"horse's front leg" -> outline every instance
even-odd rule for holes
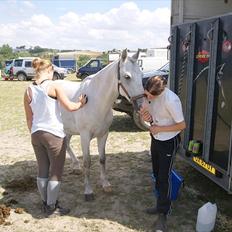
[[[67,145],[67,152],[69,155],[72,161],[72,164],[71,164],[73,171],[77,174],[81,174],[82,172],[78,158],[76,157],[71,147],[70,143],[72,135],[68,135],[67,133],[66,137]]]
[[[84,193],[85,195],[85,199],[86,201],[90,201],[94,200],[94,196],[92,188],[90,182],[90,168],[91,164],[90,149],[90,141],[91,139],[89,134],[87,133],[82,133],[80,134],[81,138],[81,144],[83,155],[83,162],[85,179],[84,181],[85,185],[85,189]]]
[[[105,166],[106,160],[105,151],[106,141],[108,136],[108,132],[101,137],[97,137],[98,149],[99,154],[100,158],[100,165],[101,167],[100,178],[102,186],[105,192],[111,192],[112,190],[111,186],[106,176],[106,171]]]

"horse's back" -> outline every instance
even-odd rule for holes
[[[66,134],[79,134],[78,130],[77,129],[77,124],[76,126],[77,121],[75,112],[71,112],[65,109],[61,106],[62,122],[63,120],[64,128]],[[60,80],[56,81],[63,89],[67,97],[72,101],[76,102],[78,101],[78,97],[80,94],[80,88],[81,84],[79,82],[75,82],[63,80]]]
[[[71,100],[75,100],[75,99],[80,91],[80,89],[81,83],[79,82],[75,82],[63,80],[57,80],[59,81],[55,81],[58,82],[60,86],[61,85],[66,95]]]

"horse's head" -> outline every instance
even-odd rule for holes
[[[133,105],[136,111],[138,111],[142,104],[143,100],[144,93],[144,89],[142,83],[142,73],[137,62],[139,55],[139,49],[132,57],[128,57],[127,51],[125,48],[122,53],[118,64],[119,93],[123,96],[127,98]]]

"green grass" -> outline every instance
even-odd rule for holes
[[[24,113],[23,102],[23,98],[24,92],[29,82],[9,81],[0,81],[0,113],[1,111],[0,118],[0,131],[3,132],[11,129],[15,129],[20,134],[28,133],[27,130],[25,118]]]
[[[6,131],[12,129],[16,130],[20,135],[22,135],[29,132],[28,131],[26,125],[23,102],[24,93],[27,87],[30,85],[31,81],[21,82],[16,80],[12,81],[5,81],[1,80],[0,83],[0,113],[1,111],[0,118],[0,131]],[[76,81],[80,81],[80,79],[76,79],[75,74],[69,74],[67,78],[67,80]]]

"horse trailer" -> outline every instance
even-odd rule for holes
[[[231,125],[232,121],[232,27],[232,13],[206,19],[172,26],[170,40],[171,45],[170,72],[170,88],[179,95],[183,105],[183,109],[187,126],[182,135],[182,141],[179,154],[182,157],[197,170],[225,189],[228,193],[232,194],[232,129]]]

